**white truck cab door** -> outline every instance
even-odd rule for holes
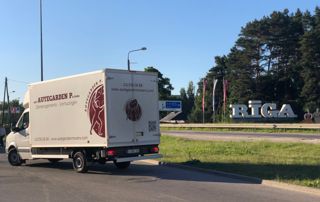
[[[29,132],[29,112],[27,109],[22,115],[19,120],[16,126],[14,134],[15,134],[15,141],[17,148],[19,154],[22,159],[31,159],[31,148]]]

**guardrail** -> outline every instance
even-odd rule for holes
[[[278,123],[280,124],[274,123],[268,123],[264,124],[260,123],[241,123],[237,124],[233,123],[227,124],[200,124],[188,123],[184,123],[182,124],[160,124],[161,127],[174,128],[246,128],[251,128],[272,129],[319,129],[320,131],[320,124],[300,124],[298,123],[290,124]]]

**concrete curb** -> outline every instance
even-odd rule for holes
[[[214,123],[200,124],[193,123],[175,124],[168,124],[162,123],[164,124],[160,124],[160,127],[175,128],[261,128],[266,129],[264,128],[275,129],[316,129],[320,130],[320,124],[318,123],[305,124],[301,123],[291,123],[287,124],[283,123],[227,123],[223,124],[219,123],[212,124]]]
[[[262,181],[262,185],[263,185],[276,188],[284,189],[286,190],[300,192],[320,196],[320,189],[313,188],[290,184],[282,182],[280,182],[269,180],[264,180]]]
[[[260,184],[265,186],[283,189],[286,190],[299,192],[316,195],[320,196],[320,189],[313,188],[290,184],[282,182],[280,182],[269,180],[265,180],[258,178],[241,175],[237,174],[224,172],[220,171],[206,169],[202,168],[198,168],[186,165],[175,164],[162,162],[161,161],[151,160],[142,160],[145,162],[149,164],[155,165],[159,165],[171,167],[184,169],[213,174],[225,177],[241,180],[256,184]]]

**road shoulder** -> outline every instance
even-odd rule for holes
[[[213,170],[203,168],[199,168],[191,166],[178,164],[168,163],[155,160],[143,160],[143,162],[154,165],[158,165],[171,167],[190,170],[207,173],[225,177],[246,181],[252,183],[259,184],[270,187],[277,188],[285,190],[298,192],[310,194],[320,196],[320,189],[313,188],[290,184],[287,183],[270,180],[265,180],[258,178],[242,175],[231,173]]]

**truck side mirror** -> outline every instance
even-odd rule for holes
[[[17,127],[13,127],[12,130],[14,132],[19,132],[20,130],[21,129]]]
[[[16,124],[11,124],[11,131],[14,132],[18,132],[20,130],[17,126],[16,128]]]

